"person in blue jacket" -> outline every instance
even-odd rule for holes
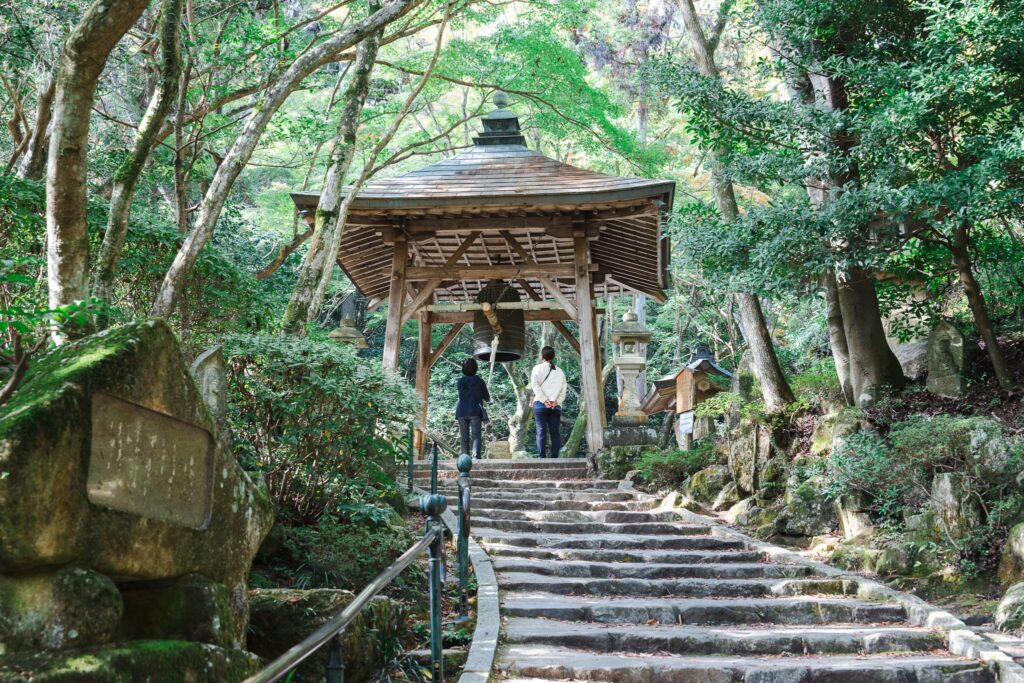
[[[461,452],[470,454],[476,459],[481,459],[481,425],[486,418],[485,403],[490,401],[489,391],[484,381],[477,376],[478,366],[477,361],[473,358],[468,358],[462,364],[462,371],[463,375],[458,381],[457,387],[459,396],[456,408],[456,416],[460,430]]]

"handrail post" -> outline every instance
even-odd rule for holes
[[[407,493],[410,494],[414,491],[414,470],[415,444],[414,427],[410,424],[408,431],[408,459],[407,466]]]
[[[431,495],[436,495],[438,492],[438,460],[439,450],[437,441],[434,439],[432,443],[431,456],[432,463],[431,468],[431,486],[430,491]]]
[[[458,476],[458,516],[459,522],[458,531],[457,550],[459,581],[459,622],[468,619],[468,544],[471,520],[471,478],[470,474],[473,463],[472,457],[467,454],[461,454],[457,460]]]
[[[420,502],[421,510],[427,517],[427,533],[433,533],[434,537],[429,547],[428,575],[430,626],[430,643],[432,672],[431,681],[444,682],[443,642],[442,637],[442,597],[441,574],[443,562],[443,553],[444,535],[441,515],[447,507],[447,501],[443,495],[422,496]]]
[[[341,645],[340,634],[333,636],[330,642],[328,652],[328,658],[326,670],[326,683],[344,683],[344,669],[345,671],[344,657]]]

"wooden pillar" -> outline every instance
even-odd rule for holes
[[[418,417],[418,424],[414,436],[414,448],[421,458],[424,456],[426,441],[426,429],[428,414],[430,377],[432,365],[431,360],[432,328],[428,313],[424,312],[419,316],[418,325],[418,335],[416,381],[416,392],[421,402]]]
[[[403,235],[399,234],[395,237],[393,256],[383,357],[383,365],[386,370],[393,372],[397,371],[401,337],[401,326],[403,307],[405,299],[405,279],[408,251],[408,246]]]
[[[578,319],[581,353],[581,388],[587,411],[586,435],[589,453],[594,454],[603,447],[603,433],[604,409],[598,377],[600,372],[594,301],[591,282],[589,245],[583,231],[577,231],[574,237],[574,260]]]

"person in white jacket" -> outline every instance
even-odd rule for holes
[[[554,364],[555,351],[551,346],[545,346],[541,351],[542,362],[535,366],[531,373],[531,388],[533,392],[538,454],[542,458],[547,457],[558,458],[561,446],[560,429],[561,407],[565,399],[567,384],[564,372]],[[547,455],[547,443],[550,439],[550,456]]]

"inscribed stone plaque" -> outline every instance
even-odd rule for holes
[[[87,483],[89,502],[119,511],[199,529],[205,527],[209,519],[212,500],[213,438],[208,431],[168,416],[105,394],[95,394],[92,403],[92,441]]]

